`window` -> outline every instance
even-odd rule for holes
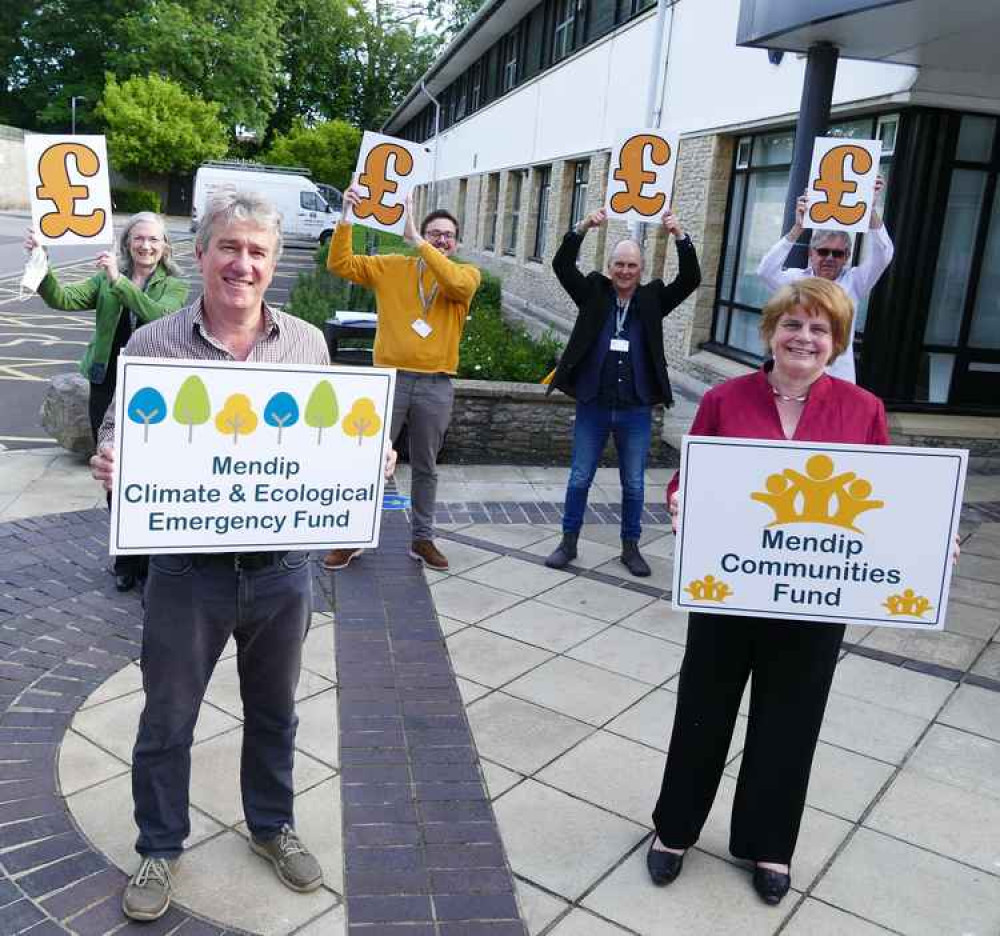
[[[300,205],[302,209],[310,211],[327,212],[327,206],[320,196],[313,192],[300,192]]]
[[[589,175],[589,161],[574,163],[573,185],[571,197],[571,207],[569,223],[569,229],[573,228],[582,220],[586,213],[587,198]]]
[[[459,231],[460,239],[462,234],[466,229],[466,214],[468,190],[468,179],[461,179],[459,183],[458,201],[457,208],[457,216],[459,223]]]
[[[552,61],[556,62],[568,56],[574,50],[574,36],[576,24],[576,6],[577,0],[557,0],[555,8]]]
[[[499,193],[499,174],[491,174],[488,179],[486,198],[484,240],[484,250],[496,250],[496,236]]]
[[[469,94],[470,108],[470,113],[479,109],[481,102],[482,74],[483,69],[481,61],[474,63],[470,71],[470,90]]]
[[[542,167],[537,170],[538,191],[535,235],[533,248],[532,259],[543,260],[546,248],[551,182],[551,167]]]
[[[586,24],[586,40],[590,41],[600,37],[611,31],[615,24],[615,11],[614,4],[605,0],[588,0]]]
[[[518,55],[519,39],[518,30],[514,29],[503,41],[502,56],[503,54],[502,85],[501,91],[504,93],[514,88],[517,82],[518,66]]]
[[[754,363],[765,356],[766,350],[759,336],[760,310],[769,298],[769,291],[755,272],[764,255],[783,233],[783,220],[794,138],[793,129],[739,138],[735,146],[732,185],[710,344],[732,352],[733,356]],[[861,139],[875,139],[879,127],[888,125],[896,115],[840,122],[830,126],[827,135]],[[883,151],[880,173],[888,184],[892,155]],[[867,302],[857,309],[856,328],[862,334],[867,311]],[[793,254],[792,265],[803,265],[804,257],[796,261]],[[861,245],[854,251],[857,259]]]
[[[536,75],[542,70],[545,41],[545,5],[540,3],[524,21],[524,42],[523,55],[522,80],[528,79]]]
[[[523,181],[523,173],[520,169],[510,173],[508,180],[508,200],[509,208],[504,240],[504,253],[511,255],[516,253],[518,234],[520,222]]]

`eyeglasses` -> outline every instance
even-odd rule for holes
[[[821,248],[813,248],[815,253],[822,258],[832,257],[836,259],[844,259],[847,255],[847,251],[843,249],[829,248],[819,247]]]
[[[443,240],[452,241],[457,240],[457,234],[451,231],[433,230],[426,231],[424,236],[429,239],[438,240]]]

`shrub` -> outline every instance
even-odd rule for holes
[[[143,189],[112,189],[111,194],[114,208],[117,212],[133,214],[143,211],[161,212],[161,200],[158,193]]]

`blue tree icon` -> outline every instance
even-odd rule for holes
[[[286,392],[280,392],[273,395],[265,406],[263,417],[266,424],[278,428],[278,434],[277,443],[281,445],[283,428],[295,424],[299,419],[299,407],[293,396]]]
[[[145,387],[135,393],[128,404],[127,413],[129,420],[144,425],[144,442],[148,442],[148,430],[149,426],[163,421],[167,414],[167,406],[164,398],[159,391],[151,387]]]

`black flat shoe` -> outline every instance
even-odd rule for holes
[[[653,883],[658,886],[664,886],[675,880],[681,872],[683,864],[684,855],[666,851],[654,850],[651,846],[648,852],[646,861],[649,874]]]
[[[753,880],[754,888],[762,900],[767,904],[773,906],[779,904],[790,888],[790,875],[769,869],[758,867],[754,869]]]
[[[115,578],[115,586],[118,592],[126,592],[131,590],[136,584],[136,576],[132,573],[116,573]]]

